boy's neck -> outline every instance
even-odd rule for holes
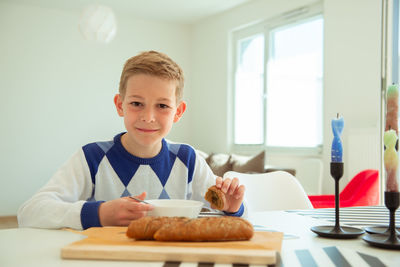
[[[162,141],[152,146],[143,146],[139,144],[135,143],[131,141],[128,135],[128,133],[126,133],[121,136],[121,143],[124,148],[131,154],[137,157],[142,158],[152,158],[156,156],[160,153],[162,146]]]

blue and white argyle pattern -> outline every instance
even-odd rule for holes
[[[195,150],[190,145],[170,143],[163,139],[161,152],[156,156],[148,159],[136,157],[125,150],[121,143],[121,133],[114,137],[113,141],[90,143],[82,148],[89,168],[93,187],[92,195],[83,206],[81,213],[81,218],[83,229],[93,226],[100,226],[97,214],[98,206],[104,201],[132,195],[138,195],[144,191],[147,192],[147,199],[190,199],[192,194],[191,187],[196,157]]]

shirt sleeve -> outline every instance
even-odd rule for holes
[[[195,164],[192,183],[193,192],[192,199],[204,202],[206,207],[210,208],[210,203],[204,199],[205,194],[208,188],[215,184],[216,177],[203,158],[196,152]]]
[[[82,229],[81,214],[82,208],[91,195],[94,186],[91,180],[90,172],[82,150],[79,150],[58,170],[44,187],[43,187],[20,207],[18,211],[18,222],[20,227],[27,227],[57,229],[65,227],[76,229]]]

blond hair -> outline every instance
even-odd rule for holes
[[[184,79],[183,71],[182,70],[177,63],[176,63],[170,58],[165,54],[155,51],[147,51],[141,53],[136,56],[129,58],[126,62],[123,68],[121,75],[119,87],[119,92],[122,97],[124,97],[126,92],[126,88],[128,79],[132,76],[136,74],[143,74],[152,75],[164,79],[171,80],[175,80],[177,83],[175,92],[177,103],[181,100],[183,95]]]

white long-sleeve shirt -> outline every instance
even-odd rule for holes
[[[121,132],[111,141],[91,143],[82,147],[58,170],[46,185],[20,207],[18,211],[18,222],[20,227],[55,228],[69,227],[76,229],[84,229],[100,225],[98,209],[102,202],[132,195],[138,195],[146,190],[148,199],[190,199],[202,201],[209,207],[209,202],[204,200],[204,194],[209,187],[215,184],[215,176],[202,157],[198,156],[193,148],[189,145],[172,143],[162,139],[162,149],[157,156],[147,159],[136,157],[129,153],[121,144]],[[229,215],[240,216],[244,215],[244,206],[242,205],[238,212]]]

